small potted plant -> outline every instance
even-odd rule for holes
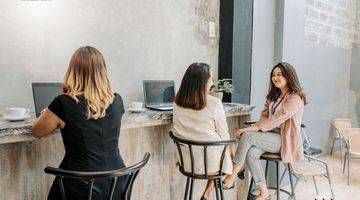
[[[231,79],[220,79],[222,80],[217,80],[213,81],[213,84],[210,90],[210,95],[214,96],[222,100],[223,95],[224,91],[226,93],[232,93],[234,89],[233,85],[231,83]]]

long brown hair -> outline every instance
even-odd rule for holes
[[[185,108],[189,108],[195,110],[199,110],[203,109],[206,105],[207,101],[206,95],[206,86],[208,81],[211,76],[210,74],[209,65],[202,63],[192,63],[187,69],[184,75],[178,92],[175,97],[175,103],[179,106]]]
[[[77,102],[79,102],[79,97],[82,96],[84,97],[87,103],[88,119],[96,119],[104,117],[106,113],[106,110],[111,103],[113,102],[114,96],[113,90],[112,90],[104,58],[100,51],[93,47],[85,46],[86,47],[81,47],[75,51],[70,61],[69,66],[64,78],[63,91],[64,93],[72,98]]]
[[[288,88],[289,88],[291,92],[294,92],[299,95],[304,102],[304,104],[307,104],[306,96],[302,89],[296,72],[294,67],[290,64],[286,62],[280,62],[272,68],[270,75],[270,81],[268,95],[265,97],[271,101],[276,101],[278,97],[279,97],[281,93],[280,89],[276,87],[272,81],[272,75],[275,68],[279,68],[281,71],[282,75],[287,81]]]

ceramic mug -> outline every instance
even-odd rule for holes
[[[131,102],[129,108],[133,110],[141,110],[143,106],[143,102]]]
[[[14,117],[21,117],[26,116],[30,114],[30,110],[25,108],[6,108],[7,113],[5,113],[9,116]]]

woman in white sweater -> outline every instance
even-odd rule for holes
[[[203,63],[194,63],[189,66],[184,75],[178,92],[175,97],[175,102],[174,106],[173,119],[175,134],[179,137],[192,140],[201,141],[214,141],[229,140],[230,138],[224,110],[221,102],[218,98],[208,95],[208,94],[213,83],[211,78],[211,74],[208,65]],[[218,172],[220,160],[222,153],[223,147],[209,147],[208,150],[208,163],[207,161],[209,174]],[[230,153],[228,150],[225,155],[222,172],[231,174],[232,170],[232,163]],[[190,162],[190,154],[187,148],[183,148],[184,166],[186,171],[191,171]],[[208,182],[201,200],[205,200],[209,199],[210,192],[214,189],[214,181],[208,181]],[[203,160],[204,153],[202,147],[193,147],[194,160]],[[205,174],[205,168],[203,162],[195,162],[194,171],[196,173]]]

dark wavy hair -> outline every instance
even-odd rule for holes
[[[287,80],[287,84],[291,92],[294,92],[299,95],[304,102],[304,104],[308,104],[306,97],[306,96],[302,89],[296,72],[294,67],[290,64],[286,62],[280,62],[272,68],[270,75],[270,79],[269,90],[267,96],[265,97],[271,101],[276,101],[278,97],[279,97],[281,93],[280,89],[277,88],[272,81],[272,76],[274,69],[278,67],[281,71],[283,77]]]
[[[178,92],[175,97],[175,103],[179,106],[185,108],[189,108],[195,110],[199,110],[203,109],[206,105],[207,101],[206,95],[206,85],[210,77],[211,77],[210,72],[209,65],[202,63],[192,63],[187,69],[184,75]]]

